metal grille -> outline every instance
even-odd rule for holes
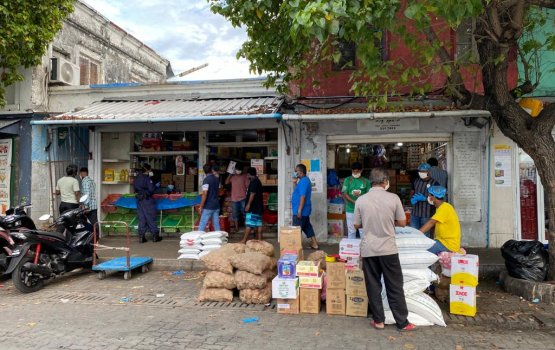
[[[61,301],[62,300],[67,300],[72,302],[89,303],[101,302],[105,300],[106,300],[107,296],[91,295],[69,294],[55,294],[49,297],[48,298],[48,299]]]

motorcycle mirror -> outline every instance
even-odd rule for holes
[[[87,202],[88,196],[86,193],[85,195],[81,196],[79,200],[80,203],[84,203],[86,200]]]
[[[49,219],[50,219],[51,215],[50,217],[50,214],[45,214],[39,217],[39,221],[45,221]]]

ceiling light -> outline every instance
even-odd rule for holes
[[[395,145],[400,147],[403,146],[403,143],[401,142],[399,142]]]

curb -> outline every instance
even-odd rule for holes
[[[555,285],[547,283],[529,281],[511,277],[506,270],[501,272],[499,278],[503,285],[504,290],[509,293],[519,296],[530,301],[537,299],[541,302],[546,303],[555,303]]]

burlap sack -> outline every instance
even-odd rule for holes
[[[246,248],[246,245],[242,243],[229,243],[225,246],[227,249],[231,249],[233,250],[237,253],[244,253]]]
[[[198,299],[199,302],[213,301],[226,302],[233,302],[233,291],[228,289],[222,288],[203,288],[200,292]]]
[[[267,256],[261,253],[257,252],[247,252],[242,254],[238,254],[230,257],[229,260],[232,266],[239,270],[246,271],[255,274],[259,275],[265,270],[269,268],[271,264],[271,259]]]
[[[200,259],[208,270],[217,271],[228,274],[233,275],[233,267],[230,263],[229,259],[233,256],[238,254],[232,247],[228,248],[229,244],[228,244],[200,258]]]
[[[320,268],[323,270],[327,269],[326,268],[326,263],[325,258],[326,254],[324,251],[320,250],[310,253],[306,260],[311,261],[320,261]]]
[[[245,289],[240,291],[240,299],[243,303],[250,304],[267,304],[271,301],[272,295],[272,287],[269,283],[266,288],[262,289]]]
[[[277,271],[274,269],[268,269],[264,271],[263,270],[262,276],[265,276],[267,281],[271,281],[273,278],[277,276]]]
[[[269,268],[273,270],[276,270],[277,272],[277,263],[278,259],[274,257],[270,257],[271,261],[271,264]]]
[[[257,240],[251,240],[246,242],[246,248],[245,252],[259,252],[270,257],[274,257],[274,246],[270,243],[265,241]]]
[[[209,271],[206,275],[204,281],[204,285],[203,283],[204,288],[219,288],[232,289],[236,288],[235,279],[233,275],[228,274],[217,271]]]
[[[235,275],[235,282],[236,286],[239,290],[248,289],[261,289],[267,287],[267,278],[265,274],[260,275],[256,275],[245,271],[237,270],[234,275]]]

